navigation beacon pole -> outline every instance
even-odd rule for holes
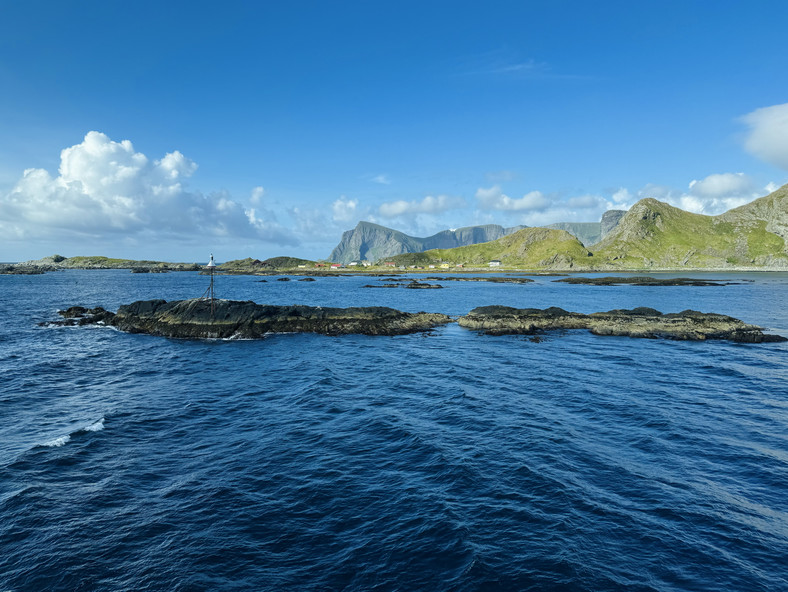
[[[211,252],[209,264],[208,262],[207,266],[210,276],[209,294],[211,305],[211,316],[213,320],[214,314],[214,271],[216,266],[213,255]]]

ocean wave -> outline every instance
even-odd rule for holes
[[[59,437],[58,437],[44,443],[42,446],[47,447],[60,447],[68,443],[71,439],[71,435],[64,435]]]
[[[41,444],[44,447],[59,447],[63,446],[71,441],[73,436],[82,433],[88,433],[97,432],[103,430],[105,426],[104,427],[105,418],[101,417],[100,419],[81,428],[72,431],[68,434],[56,437]]]
[[[103,416],[101,419],[89,425],[81,430],[85,432],[95,432],[100,431],[104,429],[104,423],[105,419]]]

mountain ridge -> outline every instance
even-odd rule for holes
[[[444,230],[427,237],[415,237],[400,231],[367,221],[360,221],[354,229],[343,232],[340,242],[332,251],[328,259],[338,263],[346,263],[365,260],[376,261],[402,254],[421,252],[428,250],[454,248],[493,241],[525,228],[524,225],[509,227],[493,224],[471,226],[450,230]],[[618,222],[626,212],[622,210],[610,210],[604,213],[600,222],[561,222],[543,226],[547,228],[564,230],[576,237],[586,246],[599,242]]]
[[[504,266],[531,269],[588,271],[622,270],[731,269],[788,270],[788,184],[771,194],[719,215],[713,216],[692,213],[652,198],[641,199],[626,212],[607,236],[589,250],[575,237],[563,230],[544,228],[528,228],[491,242],[444,250],[433,250],[394,257],[394,262],[403,265],[430,265],[441,263],[478,265],[497,259]]]
[[[329,260],[339,263],[346,263],[363,260],[375,261],[404,253],[420,252],[437,248],[453,248],[495,240],[523,228],[519,226],[508,228],[493,224],[464,227],[453,230],[445,230],[427,237],[414,237],[399,231],[366,221],[360,221],[355,228],[344,232],[339,243],[330,254]]]

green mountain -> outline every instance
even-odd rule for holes
[[[651,198],[640,200],[621,219],[615,229],[594,247],[593,266],[604,269],[618,268],[635,269],[664,268],[728,268],[737,267],[780,268],[788,267],[788,251],[785,240],[788,235],[788,184],[769,195],[717,216],[708,216],[690,213]]]
[[[568,269],[584,263],[591,255],[578,239],[564,230],[544,228],[525,228],[494,241],[450,249],[433,249],[418,253],[402,254],[389,259],[397,265],[461,264],[475,266],[487,266],[491,260],[499,260],[504,267],[518,267],[530,269]]]

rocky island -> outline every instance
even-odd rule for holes
[[[298,305],[286,306],[263,305],[248,301],[191,299],[176,301],[155,300],[141,301],[121,306],[116,313],[97,308],[72,307],[60,313],[64,320],[53,323],[59,325],[107,325],[129,333],[142,333],[166,337],[195,339],[208,338],[226,338],[257,339],[272,333],[316,333],[328,335],[353,334],[376,335],[399,335],[428,330],[452,321],[447,315],[421,312],[409,313],[386,307],[362,307],[340,308],[316,307]]]
[[[725,315],[687,310],[677,313],[664,314],[654,309],[642,307],[630,310],[622,309],[586,314],[571,312],[555,307],[544,309],[520,309],[503,306],[486,306],[473,309],[469,314],[458,319],[460,326],[493,335],[520,334],[532,335],[551,331],[585,329],[596,335],[644,338],[700,341],[713,339],[749,343],[774,342],[788,341],[784,336],[765,333],[762,328]]]
[[[338,308],[297,305],[283,306],[258,304],[251,301],[214,300],[201,298],[178,301],[148,300],[121,306],[115,314],[101,307],[91,308],[76,306],[58,312],[63,320],[40,323],[44,326],[68,326],[101,325],[114,327],[125,332],[188,339],[258,339],[274,333],[315,333],[327,335],[357,334],[372,335],[399,335],[426,331],[454,321],[448,315],[437,313],[409,313],[386,307],[360,307]],[[552,307],[545,309],[519,309],[503,306],[477,307],[457,321],[460,326],[490,335],[524,334],[535,335],[547,332],[585,329],[596,335],[702,341],[715,339],[746,343],[779,342],[788,341],[785,337],[764,332],[762,328],[725,315],[688,310],[678,313],[664,314],[652,308],[640,308],[583,314]]]

